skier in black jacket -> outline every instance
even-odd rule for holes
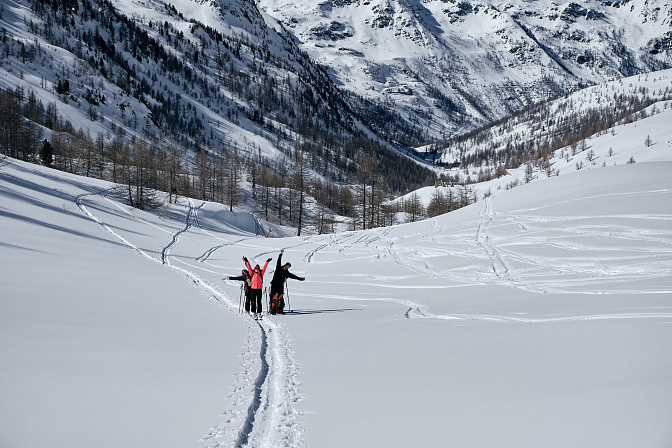
[[[284,314],[284,287],[285,281],[289,278],[295,279],[301,281],[305,281],[305,277],[300,277],[288,271],[292,264],[288,263],[282,264],[282,256],[284,252],[284,248],[278,257],[275,270],[271,284],[271,288],[270,297],[273,305],[274,297],[278,295],[278,301],[275,309],[271,309],[271,314]]]
[[[250,312],[251,298],[251,278],[247,270],[243,268],[241,276],[234,277],[226,276],[226,280],[242,281],[244,282],[245,304],[245,311],[249,313]]]

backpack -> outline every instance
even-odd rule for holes
[[[282,313],[284,308],[284,302],[283,295],[281,294],[275,294],[271,299],[269,310],[269,313],[273,315]]]

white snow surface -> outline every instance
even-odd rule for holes
[[[662,448],[672,446],[672,176],[672,160],[640,161],[532,181],[436,219],[367,231],[277,239],[255,237],[255,220],[247,213],[230,214],[222,205],[187,199],[153,212],[134,210],[116,200],[110,183],[70,175],[12,160],[0,170],[0,447],[230,447],[410,447],[623,447]],[[290,313],[283,316],[266,315],[261,323],[239,312],[240,283],[223,278],[241,272],[243,254],[254,264],[273,258],[264,280],[268,286],[280,248],[294,273],[307,279],[288,284]]]

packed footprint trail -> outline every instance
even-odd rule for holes
[[[245,314],[242,318],[246,320],[248,329],[247,340],[248,351],[242,355],[244,361],[230,397],[232,408],[223,412],[226,420],[210,430],[203,439],[210,446],[233,446],[237,447],[256,446],[265,447],[280,446],[293,447],[301,445],[301,435],[297,420],[302,413],[295,409],[295,404],[302,400],[298,392],[297,365],[293,358],[290,339],[285,325],[269,316],[262,321],[254,321]],[[198,229],[200,240],[204,234],[210,240],[223,239],[200,227],[197,213],[206,203],[196,206],[189,198],[183,227],[171,230],[164,229],[134,215],[128,208],[112,201],[105,196],[106,190],[93,194],[84,194],[76,198],[76,202],[81,211],[115,237],[147,259],[160,263],[175,270],[188,279],[192,285],[208,296],[215,302],[231,310],[238,311],[238,302],[214,284],[191,271],[171,262],[173,252],[177,251],[181,239]],[[87,200],[93,200],[97,196],[114,205],[132,219],[145,224],[154,230],[170,233],[166,244],[154,252],[159,256],[149,255],[153,251],[144,250],[94,215],[86,206]],[[190,258],[203,264],[218,250],[224,247],[241,243],[254,237],[236,238],[211,247],[199,256]],[[181,263],[188,266],[193,264]]]

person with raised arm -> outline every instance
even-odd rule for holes
[[[249,273],[247,269],[242,269],[242,275],[234,277],[226,276],[227,280],[239,281],[243,281],[244,286],[245,302],[244,308],[246,312],[251,313],[251,278]]]
[[[262,300],[263,276],[267,268],[268,264],[273,258],[268,258],[262,269],[258,264],[253,269],[250,264],[248,258],[244,257],[243,258],[251,278],[251,312],[257,320],[262,318]]]
[[[301,281],[305,281],[305,277],[298,276],[290,272],[291,263],[287,262],[283,266],[282,261],[282,256],[284,253],[284,249],[282,249],[278,257],[275,270],[271,284],[271,290],[270,294],[271,302],[269,313],[274,314],[284,314],[284,309],[285,305],[284,298],[284,287],[285,283],[288,278],[295,279]]]

